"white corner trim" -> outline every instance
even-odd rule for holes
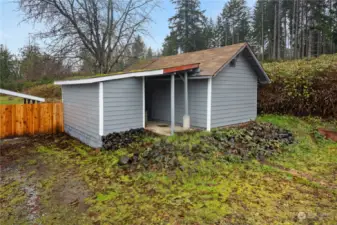
[[[142,77],[142,100],[143,104],[142,102],[143,110],[143,114],[142,112],[143,116],[143,127],[144,129],[146,125],[145,123],[146,119],[145,118],[146,115],[145,110],[145,77]]]
[[[19,97],[23,98],[37,101],[41,102],[45,102],[45,98],[42,98],[26,94],[24,94],[16,92],[3,89],[0,89],[0,94],[3,94],[13,96]]]
[[[117,75],[105,76],[93,78],[83,79],[75,80],[55,81],[54,84],[57,85],[70,85],[83,84],[87,84],[101,82],[105,81],[121,79],[125,78],[136,77],[153,76],[160,75],[164,74],[164,70],[162,68],[161,70],[157,70],[140,72],[136,72],[123,74]]]
[[[104,105],[103,92],[103,82],[99,82],[99,135],[102,136],[104,135],[104,107],[103,103]]]
[[[62,103],[64,102],[64,98],[63,95],[64,97],[63,92],[63,88],[61,86],[61,93],[62,99]]]
[[[207,94],[207,131],[211,131],[211,111],[212,95],[212,77],[208,79]]]

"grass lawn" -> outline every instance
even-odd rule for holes
[[[175,169],[161,168],[150,168],[146,169],[136,166],[130,169],[118,165],[120,157],[130,153],[131,149],[143,148],[136,143],[127,148],[111,151],[100,151],[86,146],[66,135],[40,136],[12,140],[3,142],[0,158],[1,171],[0,180],[0,224],[179,224],[337,224],[337,144],[324,139],[314,130],[318,127],[336,128],[337,121],[327,123],[315,118],[300,119],[288,116],[266,115],[258,118],[258,122],[269,122],[291,131],[295,137],[295,143],[287,146],[280,146],[283,152],[261,161],[251,159],[242,161],[226,160],[216,154],[209,154],[203,158],[193,160],[178,154],[178,159],[182,166]],[[159,142],[164,139],[173,146],[198,145],[208,145],[200,142],[200,132],[171,137],[146,137],[145,143]]]
[[[22,104],[24,103],[23,98],[16,97],[6,96],[0,96],[0,104]]]

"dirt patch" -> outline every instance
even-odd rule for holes
[[[84,212],[88,209],[89,205],[85,204],[85,199],[92,195],[92,193],[88,190],[87,185],[85,182],[75,175],[70,173],[69,173],[65,176],[69,178],[71,177],[71,179],[62,179],[56,182],[53,189],[52,194],[53,192],[53,197],[56,203],[65,205],[69,205],[80,212]]]
[[[328,130],[323,128],[318,128],[319,133],[325,137],[327,139],[329,139],[335,142],[337,142],[337,131]]]
[[[64,217],[68,217],[71,213],[72,217],[77,216],[77,214],[86,212],[88,208],[84,200],[92,194],[89,190],[87,185],[81,178],[77,168],[69,168],[58,161],[54,160],[52,156],[47,156],[37,151],[39,147],[53,146],[53,151],[63,150],[72,147],[72,143],[76,141],[67,135],[61,134],[55,135],[38,135],[31,137],[24,137],[1,140],[0,157],[0,167],[1,171],[0,178],[0,192],[7,193],[11,193],[6,200],[0,198],[2,206],[11,208],[3,214],[0,212],[3,218],[0,222],[10,219],[10,215],[14,213],[16,219],[15,224],[24,221],[31,223],[37,223],[43,216],[52,213],[55,207],[59,207],[66,208]],[[20,194],[22,201],[18,201],[14,204],[11,196],[15,196]],[[15,189],[11,188],[10,184],[17,184]]]

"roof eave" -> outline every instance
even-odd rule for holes
[[[238,49],[236,53],[222,66],[211,76],[215,76],[219,73],[227,66],[228,66],[231,61],[239,55],[237,54],[239,54],[249,45],[246,43],[239,48],[241,49]]]
[[[160,75],[164,74],[164,70],[161,69],[159,70],[146,71],[129,73],[124,74],[107,76],[101,77],[90,78],[84,79],[75,80],[55,81],[54,84],[57,85],[72,85],[85,84],[89,84],[101,82],[106,81],[121,79],[134,77],[138,77],[153,76]]]
[[[247,48],[250,53],[252,56],[254,60],[258,66],[259,70],[259,75],[261,75],[265,80],[266,81],[261,81],[260,79],[259,83],[264,84],[270,84],[271,82],[268,76],[265,72],[260,63],[253,52],[252,51],[248,43],[245,43],[224,65],[212,76],[215,76],[227,66],[228,66],[230,62],[240,54],[243,50]]]
[[[255,55],[252,51],[249,45],[247,44],[246,46],[248,50],[252,56],[254,60],[258,66],[260,72],[265,80],[266,81],[260,81],[261,84],[270,84],[271,82],[268,76],[265,72],[262,66],[258,60]]]
[[[189,71],[194,70],[199,68],[199,63],[195,63],[197,64],[191,64],[183,65],[175,67],[165,68],[155,70],[138,72],[126,73],[124,74],[107,76],[91,78],[74,80],[56,81],[53,83],[56,85],[72,85],[85,84],[89,84],[107,81],[135,77],[140,77],[155,76],[169,74],[181,71]]]
[[[40,102],[45,102],[45,98],[38,97],[26,94],[16,92],[3,89],[0,89],[0,94],[2,94],[18,97],[26,99],[28,99]]]

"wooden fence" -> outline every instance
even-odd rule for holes
[[[42,133],[55,133],[64,131],[63,114],[63,103],[41,103],[39,104],[26,104],[4,105],[0,105],[0,138],[11,137],[15,136],[28,135],[32,135]]]

